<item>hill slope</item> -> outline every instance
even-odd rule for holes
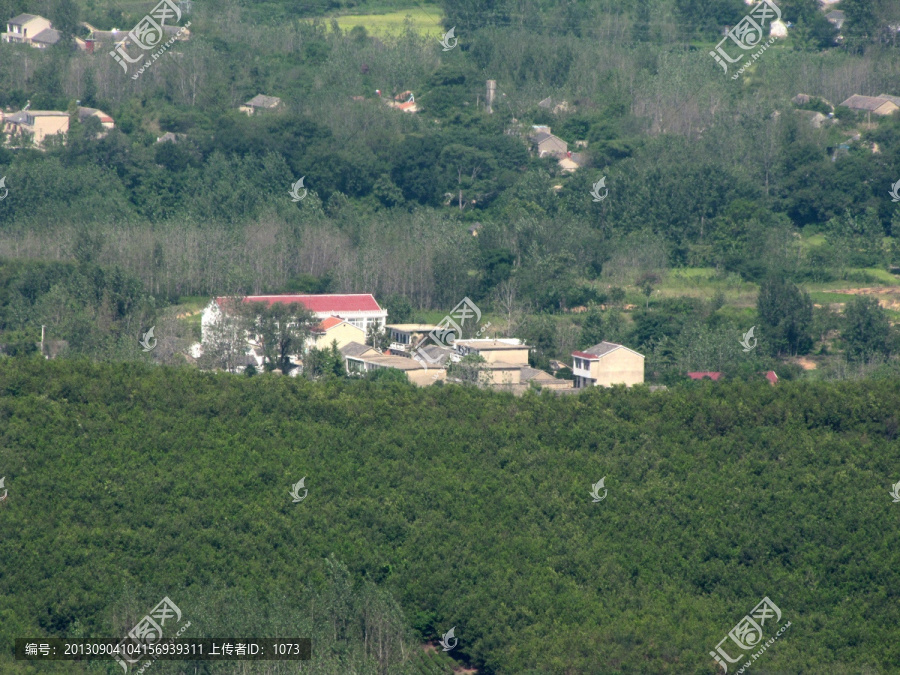
[[[322,559],[332,554],[346,563],[350,575],[391,591],[426,638],[455,627],[460,646],[452,654],[496,673],[714,673],[717,667],[707,653],[766,595],[779,606],[791,628],[761,658],[763,667],[786,672],[858,672],[865,666],[888,671],[898,662],[900,540],[896,530],[900,509],[887,492],[900,477],[900,385],[888,382],[845,383],[717,384],[652,393],[645,389],[593,391],[579,397],[527,396],[521,399],[456,387],[417,388],[356,382],[324,384],[267,376],[247,378],[150,367],[5,359],[0,362],[0,473],[10,494],[0,511],[0,644],[8,657],[14,636],[122,634],[122,587],[136,590],[125,611],[143,613],[163,595],[177,598],[198,636],[268,628],[275,607],[324,582]],[[210,602],[224,588],[242,599],[242,612],[211,612]],[[305,475],[309,496],[294,505],[287,489]],[[587,492],[604,476],[608,497],[594,504]]]

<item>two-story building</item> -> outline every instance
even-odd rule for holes
[[[583,351],[573,352],[573,371],[575,389],[590,386],[604,386],[609,387],[615,384],[624,384],[628,386],[644,383],[644,356],[622,345],[608,342],[602,342]]]
[[[277,303],[290,304],[297,303],[302,305],[318,319],[323,320],[333,317],[339,318],[360,329],[366,334],[374,326],[383,331],[387,317],[387,311],[381,308],[372,294],[318,294],[316,295],[271,295],[249,296],[241,298],[242,303],[262,303],[268,306]],[[204,343],[207,332],[212,325],[220,321],[223,315],[223,307],[236,298],[218,297],[212,300],[204,310],[201,319],[201,327]]]
[[[21,14],[7,21],[7,31],[0,36],[4,42],[11,43],[26,44],[36,48],[42,49],[57,43],[60,39],[61,35],[59,31],[53,29],[50,21],[38,15]]]
[[[409,356],[416,347],[429,333],[438,327],[432,324],[389,324],[384,327],[388,333],[390,344],[389,348],[392,354],[400,356]]]
[[[365,343],[366,333],[360,328],[343,319],[336,317],[327,317],[311,330],[311,334],[307,341],[307,348],[315,348],[320,350],[329,349],[336,342],[339,349],[352,342]]]

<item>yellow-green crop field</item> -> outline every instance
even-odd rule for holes
[[[406,20],[410,20],[413,30],[424,36],[439,39],[445,32],[440,22],[443,16],[439,7],[432,5],[423,5],[422,7],[412,8],[381,14],[349,15],[343,15],[332,17],[323,17],[318,19],[328,24],[335,18],[341,31],[348,31],[357,26],[363,26],[369,34],[382,37],[393,36],[402,34]]]

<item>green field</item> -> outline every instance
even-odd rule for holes
[[[318,19],[330,25],[331,21],[335,20],[342,31],[349,31],[358,26],[364,27],[370,35],[382,37],[399,35],[403,33],[408,21],[411,28],[422,36],[440,38],[446,30],[441,26],[442,12],[438,6],[432,5],[422,5],[422,6],[389,12],[374,14],[329,16]]]

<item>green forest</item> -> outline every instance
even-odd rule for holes
[[[185,636],[266,635],[313,637],[314,673],[406,673],[421,646],[455,626],[459,645],[449,655],[486,673],[717,673],[708,652],[765,595],[778,605],[792,628],[763,656],[765,672],[887,673],[896,671],[900,550],[890,486],[900,480],[900,388],[895,381],[824,383],[706,383],[667,391],[596,389],[575,398],[533,393],[521,397],[456,386],[417,387],[397,382],[317,382],[267,375],[248,378],[147,365],[7,359],[0,366],[0,460],[9,496],[0,506],[0,639],[2,672],[120,673],[112,661],[39,670],[11,661],[12,638],[41,635],[110,637],[123,634],[165,595],[175,602],[192,625]],[[239,672],[234,664],[156,662],[158,672]],[[288,490],[303,476],[309,496],[293,504]],[[380,663],[370,645],[380,630],[389,644]],[[590,487],[604,476],[608,497],[592,503]]]
[[[336,1],[318,4],[226,2],[191,5],[191,36],[136,81],[105,54],[87,54],[61,43],[44,50],[0,43],[0,105],[7,110],[98,108],[114,117],[116,127],[104,133],[95,120],[72,121],[67,137],[36,148],[0,146],[0,171],[9,193],[0,203],[0,341],[5,353],[27,353],[41,335],[92,359],[133,360],[136,340],[155,320],[166,324],[169,363],[199,336],[195,323],[180,321],[214,295],[301,292],[371,292],[391,310],[391,321],[439,316],[467,296],[493,314],[497,333],[538,344],[537,366],[603,339],[622,341],[661,362],[648,377],[664,381],[671,345],[715,343],[724,329],[732,339],[760,322],[756,296],[767,278],[787,280],[811,295],[815,330],[790,352],[816,361],[819,376],[839,379],[860,374],[858,352],[846,348],[845,295],[886,289],[879,305],[892,325],[900,315],[900,209],[889,191],[900,178],[900,115],[872,116],[839,105],[852,93],[900,93],[896,3],[841,0],[847,21],[839,34],[813,0],[782,2],[779,9],[792,30],[735,82],[709,56],[723,25],[733,25],[748,10],[742,0],[626,2],[461,2],[425,6]],[[134,25],[153,3],[1,0],[0,12],[40,11],[74,36],[85,35],[81,20],[104,30]],[[460,45],[449,51],[410,24],[398,35],[371,35],[364,25],[341,30],[335,16],[424,11],[439,29],[454,27]],[[583,156],[574,174],[529,150],[530,125],[544,125]],[[248,117],[236,108],[260,92],[283,99],[282,111]],[[724,369],[714,358],[680,353],[675,371]],[[411,90],[421,111],[408,115],[383,103]],[[896,351],[887,347],[866,355],[877,371]],[[497,81],[497,99],[490,114],[484,100],[487,79]],[[310,194],[294,203],[288,191],[301,176]],[[602,177],[610,194],[598,204],[589,191]],[[832,115],[820,127],[809,122],[816,112]],[[117,302],[124,283],[130,302]],[[176,142],[156,142],[167,132]],[[77,285],[59,280],[77,274]]]

